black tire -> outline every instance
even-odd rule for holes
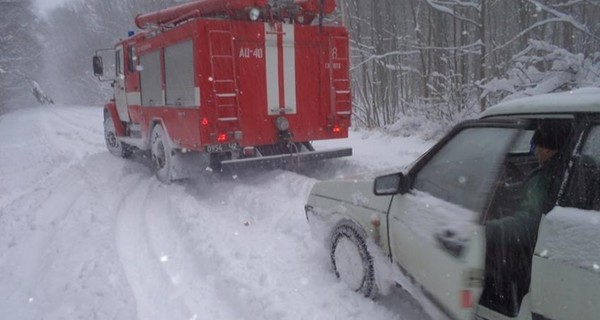
[[[152,164],[157,177],[162,182],[168,184],[173,181],[172,175],[173,157],[173,152],[170,141],[161,125],[157,123],[152,130],[150,138]]]
[[[357,292],[362,293],[365,297],[374,298],[378,292],[378,288],[376,283],[373,256],[369,253],[365,239],[358,231],[358,227],[350,223],[343,223],[335,228],[332,234],[330,257],[336,276],[346,283],[349,287]]]
[[[105,141],[108,151],[115,156],[123,158],[127,158],[131,156],[132,152],[132,148],[117,139],[116,132],[113,120],[110,116],[106,116],[104,122],[104,133]]]

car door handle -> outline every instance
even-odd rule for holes
[[[439,245],[453,256],[456,257],[460,257],[465,247],[465,242],[456,236],[456,232],[449,230],[445,230],[440,233],[435,234],[435,238]]]

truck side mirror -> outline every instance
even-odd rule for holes
[[[102,57],[98,56],[94,56],[93,59],[93,67],[94,75],[99,77],[102,76],[103,76],[103,62]]]
[[[377,177],[374,182],[374,194],[378,196],[387,195],[403,194],[408,192],[408,179],[402,172],[393,174]]]

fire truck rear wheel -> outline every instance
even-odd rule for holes
[[[173,152],[170,141],[161,125],[155,125],[151,133],[151,154],[153,166],[157,177],[162,183],[170,183],[172,180],[172,170]]]
[[[115,127],[112,119],[110,116],[105,118],[104,125],[104,133],[106,145],[110,153],[118,157],[127,158],[132,155],[132,150],[130,146],[124,144],[117,139]]]

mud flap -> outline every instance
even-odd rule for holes
[[[210,164],[208,157],[204,154],[196,152],[182,152],[179,150],[175,150],[173,153],[172,158],[170,175],[171,181],[185,179],[200,175],[204,172],[209,168]]]

